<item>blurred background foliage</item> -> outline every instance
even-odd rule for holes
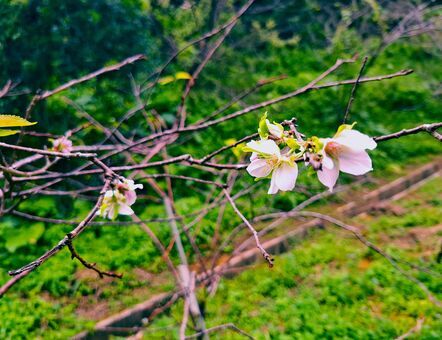
[[[269,1],[259,0],[245,14],[200,76],[188,102],[188,122],[197,122],[261,80],[283,75],[288,78],[265,86],[230,108],[227,112],[292,91],[308,83],[340,58],[348,58],[356,54],[370,56],[366,75],[386,74],[410,68],[416,71],[408,77],[361,85],[352,109],[351,120],[357,122],[360,130],[373,136],[439,120],[442,115],[440,102],[442,77],[440,24],[441,11],[436,2],[430,2],[419,18],[432,29],[425,34],[396,36],[397,26],[422,2],[409,0],[390,1],[368,0],[336,1],[323,0]],[[36,131],[58,134],[87,122],[85,112],[105,126],[116,127],[121,116],[138,105],[133,93],[134,84],[148,84],[156,79],[156,72],[167,59],[189,41],[229,20],[244,2],[231,0],[172,1],[164,0],[0,0],[0,87],[9,79],[15,83],[14,95],[0,100],[0,113],[22,114],[36,91],[49,89],[138,53],[146,54],[147,60],[72,88],[37,105],[32,116],[38,123]],[[259,335],[260,323],[270,323],[275,315],[291,314],[288,320],[278,320],[286,328],[270,325],[266,338],[289,336],[301,338],[336,337],[361,338],[390,338],[411,328],[413,316],[430,309],[430,328],[425,338],[436,338],[442,327],[437,315],[414,288],[396,277],[386,262],[378,259],[373,268],[360,277],[350,268],[339,273],[326,273],[318,278],[314,290],[285,292],[294,284],[292,276],[308,277],[317,265],[325,265],[335,258],[345,264],[341,250],[334,249],[338,235],[318,235],[281,260],[283,276],[267,278],[267,271],[250,271],[236,281],[224,283],[215,301],[207,302],[210,324],[232,321]],[[63,252],[21,282],[0,301],[0,338],[64,338],[92,326],[94,321],[141,301],[155,293],[172,288],[172,282],[157,251],[147,236],[136,226],[122,227],[104,226],[91,228],[76,241],[77,251],[90,261],[125,274],[122,280],[98,280]],[[2,216],[0,224],[0,283],[8,279],[7,271],[33,260],[70,230],[71,226],[34,223],[15,217]],[[276,121],[298,116],[300,130],[308,135],[331,135],[341,121],[351,87],[336,87],[306,94],[268,108],[269,114]],[[381,144],[373,154],[375,177],[394,178],[404,173],[404,166],[426,162],[442,151],[440,144],[425,135],[417,135]],[[201,133],[182,136],[168,151],[172,156],[188,153],[198,157],[256,130],[259,111],[245,116],[236,122],[222,124]],[[41,216],[78,220],[91,208],[91,197],[43,197],[21,203],[18,210]],[[149,117],[167,126],[173,124],[185,80],[176,80],[141,93]],[[272,197],[265,194],[268,185],[264,184],[239,203],[247,218],[266,212],[288,210],[308,196],[303,193],[286,193]],[[209,194],[209,189],[188,182],[175,187],[178,212],[185,215],[202,206]],[[179,72],[192,72],[216,37],[187,49],[161,76],[174,76]],[[414,292],[401,308],[408,318],[394,323],[395,314],[388,312],[373,316],[366,308],[370,295],[382,300],[386,293],[390,298],[383,302],[388,310],[396,304],[393,298],[405,299],[404,288]],[[205,256],[211,254],[218,212],[212,211],[193,233]],[[119,128],[125,139],[131,140],[149,134],[149,123],[138,113]],[[148,206],[134,206],[140,218],[164,217],[163,207],[149,187],[141,193],[151,199]],[[90,127],[72,137],[75,145],[96,143],[105,139],[101,130]],[[345,65],[326,80],[353,79],[361,66],[357,63]],[[250,313],[245,318],[241,301],[266,312],[266,317],[249,324]],[[233,212],[227,208],[220,236],[226,236],[239,222]],[[363,322],[353,334],[361,308],[378,322],[368,322],[373,330],[365,332]],[[160,223],[151,226],[166,245],[170,239],[168,224]],[[200,170],[171,165],[170,171],[177,174],[203,177]],[[316,192],[323,190],[313,177],[304,172],[298,180]],[[341,240],[354,256],[369,256],[362,246]],[[25,136],[24,144],[37,147],[49,145],[48,139]],[[342,312],[319,330],[313,325],[322,324],[338,303]],[[241,175],[235,187],[236,192],[254,183],[250,177]],[[422,213],[427,219],[441,214],[441,206],[438,200],[430,210]],[[168,325],[177,315],[179,307],[160,320],[159,326]],[[223,162],[239,162],[238,155],[230,152],[218,159]],[[270,310],[260,302],[261,295],[278,301]],[[85,184],[100,185],[99,178],[85,178]],[[226,315],[216,316],[217,310],[224,309],[224,299],[229,308]],[[56,169],[64,172],[75,165],[62,163]],[[323,318],[307,324],[313,314]],[[257,288],[250,298],[248,284]],[[186,248],[191,254],[191,247],[185,239]],[[342,183],[350,182],[350,177],[344,177]],[[207,179],[216,178],[208,172]],[[5,139],[12,143],[16,137]],[[114,164],[125,160],[116,158]]]

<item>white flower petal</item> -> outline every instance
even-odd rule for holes
[[[268,192],[268,194],[276,194],[279,190],[277,186],[276,187],[276,183],[274,174],[273,172],[271,179],[270,186]]]
[[[295,185],[298,174],[298,168],[296,162],[291,165],[287,162],[282,162],[279,167],[276,168],[273,173],[272,178],[275,178],[275,183],[279,190],[284,191],[294,190]]]
[[[272,140],[260,140],[258,141],[252,141],[246,144],[249,148],[258,153],[261,153],[269,155],[275,155],[279,156],[280,154],[280,150],[277,144]]]
[[[104,213],[104,217],[108,217],[106,218],[113,220],[116,216],[116,209],[118,209],[118,207],[114,204],[110,204],[106,211]]]
[[[332,190],[336,183],[339,175],[339,169],[338,164],[335,163],[337,162],[333,162],[333,167],[331,168],[323,167],[323,169],[317,171],[318,178],[320,182],[326,186],[332,191]]]
[[[255,177],[262,178],[260,177],[265,177],[269,175],[272,169],[272,168],[266,160],[262,159],[256,159],[251,162],[247,168],[248,173],[252,176]]]
[[[125,195],[127,205],[132,206],[130,205],[134,204],[137,198],[136,192],[134,191],[126,191],[124,195]]]
[[[377,145],[375,141],[370,137],[356,130],[345,130],[340,133],[338,137],[335,138],[335,141],[338,143],[354,150],[363,150],[367,149],[371,150],[375,149]]]
[[[270,122],[267,118],[266,120],[266,124],[270,134],[278,138],[281,138],[283,134],[283,130],[284,131],[282,127],[275,124],[270,123]]]
[[[120,215],[130,215],[134,214],[134,212],[129,206],[124,204],[120,204],[119,207],[119,211],[118,211]]]
[[[330,157],[325,153],[323,155],[322,163],[322,167],[325,168],[329,169],[333,169],[335,166],[333,159]]]
[[[372,162],[369,156],[366,151],[353,151],[346,148],[340,153],[339,158],[339,167],[341,171],[349,174],[356,175],[362,175],[372,170]]]
[[[255,152],[254,152],[251,154],[250,161],[251,162],[258,158],[258,154]]]
[[[114,193],[113,194],[113,190],[109,190],[105,192],[104,199],[112,197]]]

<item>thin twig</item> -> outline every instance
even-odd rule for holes
[[[104,276],[113,277],[115,277],[121,279],[123,275],[124,274],[120,274],[112,272],[103,271],[101,270],[96,267],[96,263],[90,263],[88,262],[78,254],[74,247],[71,239],[66,240],[66,244],[68,248],[71,253],[71,257],[72,259],[77,258],[85,267],[94,271],[98,274],[100,278],[104,278]]]
[[[440,141],[442,141],[442,137],[436,130],[442,127],[442,122],[439,122],[430,124],[425,124],[412,128],[408,129],[404,129],[400,131],[390,134],[376,137],[372,138],[377,142],[380,142],[388,140],[402,137],[407,135],[414,134],[421,132],[426,132],[433,136],[435,138]]]
[[[244,216],[237,207],[234,201],[227,190],[223,189],[224,193],[228,201],[237,215],[239,216],[244,223],[249,229],[252,233],[255,239],[255,242],[257,247],[260,251],[264,258],[268,263],[269,267],[272,268],[273,266],[273,259],[263,247],[261,243],[257,232],[253,226],[250,223]]]
[[[202,331],[186,337],[185,339],[192,339],[200,337],[202,335],[217,331],[226,329],[230,329],[243,336],[249,339],[256,339],[244,331],[235,326],[233,323],[227,323],[229,324],[225,324],[216,326],[209,328],[205,331],[204,332]]]
[[[298,216],[309,216],[321,219],[325,221],[329,222],[350,232],[360,241],[365,245],[388,260],[393,267],[406,278],[420,287],[422,291],[426,294],[429,300],[438,307],[442,309],[442,304],[431,292],[423,283],[402,269],[394,258],[374,244],[365,238],[358,229],[339,220],[330,216],[315,212],[310,212],[304,211],[302,212],[298,212]]]
[[[49,91],[45,91],[39,95],[38,94],[37,100],[42,100],[47,98],[55,94],[62,92],[71,87],[84,82],[95,78],[105,73],[116,71],[129,64],[131,64],[140,60],[145,60],[147,56],[140,54],[130,57],[116,64],[105,67],[98,70],[82,77],[77,79],[72,80],[54,89]]]
[[[352,104],[355,98],[356,94],[356,90],[359,83],[364,70],[366,64],[368,59],[367,55],[366,57],[363,58],[362,64],[360,69],[356,80],[352,88],[351,94],[346,108],[343,120],[343,124],[345,123],[348,117],[350,110]]]

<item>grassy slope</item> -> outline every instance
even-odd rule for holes
[[[424,317],[425,321],[419,339],[438,339],[442,333],[442,321],[439,310],[431,303],[417,286],[403,277],[383,258],[367,249],[360,243],[344,232],[329,227],[325,230],[315,232],[312,236],[289,253],[277,258],[276,266],[270,271],[263,263],[231,280],[226,279],[222,281],[214,298],[209,300],[206,307],[208,327],[230,322],[260,339],[315,339],[348,338],[371,339],[390,339],[398,336],[414,326],[418,318]],[[365,228],[367,237],[390,252],[415,263],[420,263],[440,271],[442,265],[436,264],[435,259],[439,246],[438,238],[442,233],[442,178],[437,178],[429,182],[417,191],[394,203],[396,214],[400,206],[407,211],[399,217],[391,213],[360,216],[354,223]],[[180,320],[182,308],[181,302],[174,307],[169,317],[165,316],[151,324],[153,330],[176,325],[176,320]],[[441,292],[442,285],[439,277],[416,272],[417,277],[434,292]],[[150,339],[177,334],[178,325],[172,330],[147,332],[145,338]],[[238,339],[238,334],[227,331],[213,337],[221,339]]]

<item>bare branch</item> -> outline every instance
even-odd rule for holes
[[[77,258],[85,267],[94,271],[98,274],[101,279],[105,276],[111,277],[122,278],[123,274],[120,274],[112,272],[103,271],[99,269],[96,267],[96,263],[90,263],[80,256],[73,246],[71,238],[66,241],[66,244],[68,248],[71,253],[71,257],[72,259]]]
[[[250,335],[237,327],[232,323],[227,323],[229,324],[225,324],[216,326],[209,328],[204,332],[199,332],[192,335],[186,337],[185,339],[193,339],[198,338],[202,335],[217,331],[226,329],[230,329],[243,336],[249,339],[256,339]]]
[[[146,56],[139,54],[130,57],[116,64],[105,67],[98,70],[80,78],[72,80],[54,89],[49,91],[45,91],[37,96],[38,101],[45,99],[53,95],[64,91],[69,88],[79,84],[95,78],[105,73],[116,71],[120,70],[123,67],[129,64],[131,64],[140,60],[145,60]]]
[[[314,212],[303,211],[298,213],[299,216],[309,216],[321,219],[331,223],[346,230],[350,232],[360,241],[365,245],[388,260],[393,267],[406,278],[420,287],[422,291],[426,294],[429,300],[438,307],[442,309],[442,304],[430,291],[424,284],[413,276],[406,272],[400,267],[395,259],[387,253],[374,244],[368,240],[362,235],[358,229],[339,220],[330,216]]]
[[[407,135],[414,134],[421,132],[426,132],[433,136],[435,138],[440,141],[442,141],[442,137],[436,130],[442,127],[442,122],[438,122],[436,123],[429,124],[425,124],[409,129],[404,129],[400,131],[390,134],[376,137],[372,138],[377,142],[380,142],[388,140],[402,137]]]
[[[357,85],[358,85],[368,59],[368,57],[364,57],[362,64],[355,82],[352,88],[351,94],[346,108],[343,120],[343,123],[345,123],[348,117],[352,103],[353,103],[356,93]]]
[[[273,259],[262,246],[257,232],[254,228],[239,210],[236,205],[234,201],[226,189],[224,189],[224,193],[228,201],[237,215],[239,216],[244,223],[249,229],[252,233],[255,239],[255,242],[257,247],[261,252],[264,258],[268,263],[269,267],[272,268],[273,266]]]

